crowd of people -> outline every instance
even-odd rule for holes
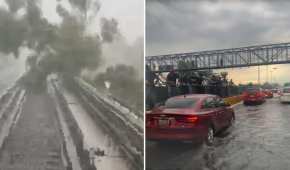
[[[229,87],[234,86],[233,80],[228,81],[226,72],[219,74],[215,74],[209,71],[186,71],[180,72],[182,71],[176,71],[173,69],[166,75],[159,73],[152,72],[148,65],[146,68],[146,102],[151,108],[157,101],[158,90],[161,87],[167,88],[167,94],[166,98],[178,95],[191,94],[201,94],[205,93],[210,94],[215,94],[224,97],[229,96]]]

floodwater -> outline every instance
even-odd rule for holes
[[[84,136],[84,145],[85,149],[89,150],[91,148],[95,148],[93,149],[99,148],[105,151],[105,156],[95,156],[95,165],[98,170],[129,170],[130,167],[126,160],[124,156],[120,153],[118,143],[111,138],[109,133],[108,135],[99,125],[97,125],[84,109],[78,102],[74,95],[73,95],[64,89],[63,90],[66,99],[73,114]]]
[[[199,145],[188,143],[177,143],[159,144],[152,142],[147,142],[146,147],[146,169],[157,170],[234,170],[232,169],[239,170],[285,170],[290,169],[290,105],[284,104],[280,104],[277,98],[274,98],[259,106],[248,106],[240,105],[235,108],[236,116],[236,121],[233,127],[232,127],[216,137],[215,144],[210,147],[203,145]]]

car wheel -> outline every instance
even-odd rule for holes
[[[208,131],[206,137],[206,141],[205,141],[208,146],[212,146],[214,142],[214,130],[211,125],[210,127],[209,125]]]

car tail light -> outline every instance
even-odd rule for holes
[[[191,115],[189,116],[184,116],[177,118],[176,119],[177,122],[186,123],[196,123],[197,122],[199,118],[197,116],[193,116]]]
[[[151,127],[155,126],[155,122],[154,118],[150,115],[146,115],[146,127]]]
[[[186,118],[186,122],[191,123],[196,123],[198,121],[198,117],[196,116],[191,116]]]

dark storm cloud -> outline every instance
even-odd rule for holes
[[[25,1],[23,0],[7,0],[4,2],[6,2],[8,6],[10,11],[14,13],[16,12],[25,5]]]
[[[119,32],[118,28],[118,24],[117,20],[113,19],[115,18],[110,19],[102,18],[101,21],[101,35],[103,39],[104,42],[112,42],[118,33]]]
[[[194,51],[245,46],[249,45],[290,41],[289,21],[290,13],[288,10],[290,6],[290,2],[282,1],[277,2],[271,1],[225,1],[163,1],[157,1],[149,0],[146,6],[146,48],[147,55],[159,54],[190,51]]]
[[[24,39],[26,30],[25,26],[25,22],[19,19],[18,19],[8,11],[4,9],[0,8],[0,33],[1,37],[0,42],[0,51],[3,53],[8,54],[13,53],[15,57],[18,57],[19,48],[22,46]]]

